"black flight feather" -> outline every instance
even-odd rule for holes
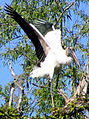
[[[14,11],[12,7],[6,4],[5,9],[4,9],[8,15],[10,15],[21,27],[27,35],[30,40],[31,38],[32,43],[34,44],[36,53],[38,58],[40,61],[44,61],[44,60],[46,56],[46,54],[40,41],[39,38],[40,35],[36,33],[36,32],[32,26],[23,18],[22,18],[20,14],[18,14],[15,10]]]

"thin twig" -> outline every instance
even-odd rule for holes
[[[80,28],[79,32],[78,32],[77,36],[73,36],[73,39],[77,39],[76,40],[75,44],[82,36],[82,34],[79,38],[79,34],[80,35],[82,30],[83,30],[85,26],[89,21],[89,19],[87,19]]]
[[[25,36],[26,35],[22,35],[12,38],[12,40]]]
[[[62,90],[64,89],[57,89],[58,93],[64,98],[66,103],[68,102],[69,98],[67,94]]]
[[[38,85],[34,83],[31,84],[37,87],[43,88],[47,88],[47,87],[42,85]]]

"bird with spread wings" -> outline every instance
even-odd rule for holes
[[[10,6],[6,4],[5,9],[6,13],[12,17],[21,27],[27,35],[28,37],[32,42],[35,48],[36,54],[40,62],[40,65],[33,69],[34,70],[30,73],[30,77],[34,78],[37,77],[45,77],[43,76],[48,75],[51,80],[52,78],[55,70],[57,67],[57,69],[61,67],[61,65],[63,65],[71,63],[73,58],[74,58],[78,64],[80,68],[80,64],[74,52],[72,47],[68,47],[64,50],[62,47],[61,42],[61,33],[60,29],[55,29],[53,24],[45,20],[39,19],[35,20],[38,21],[33,24],[29,23],[19,14]]]

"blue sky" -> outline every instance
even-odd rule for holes
[[[11,2],[11,0],[1,0],[0,3],[0,5],[4,5],[5,3],[10,4]]]

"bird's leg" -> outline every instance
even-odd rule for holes
[[[56,90],[58,86],[58,84],[60,73],[58,73],[58,76],[56,82]]]
[[[53,77],[50,81],[50,91],[52,103],[52,107],[54,108],[55,107],[54,103],[53,94],[52,87],[53,89]]]

